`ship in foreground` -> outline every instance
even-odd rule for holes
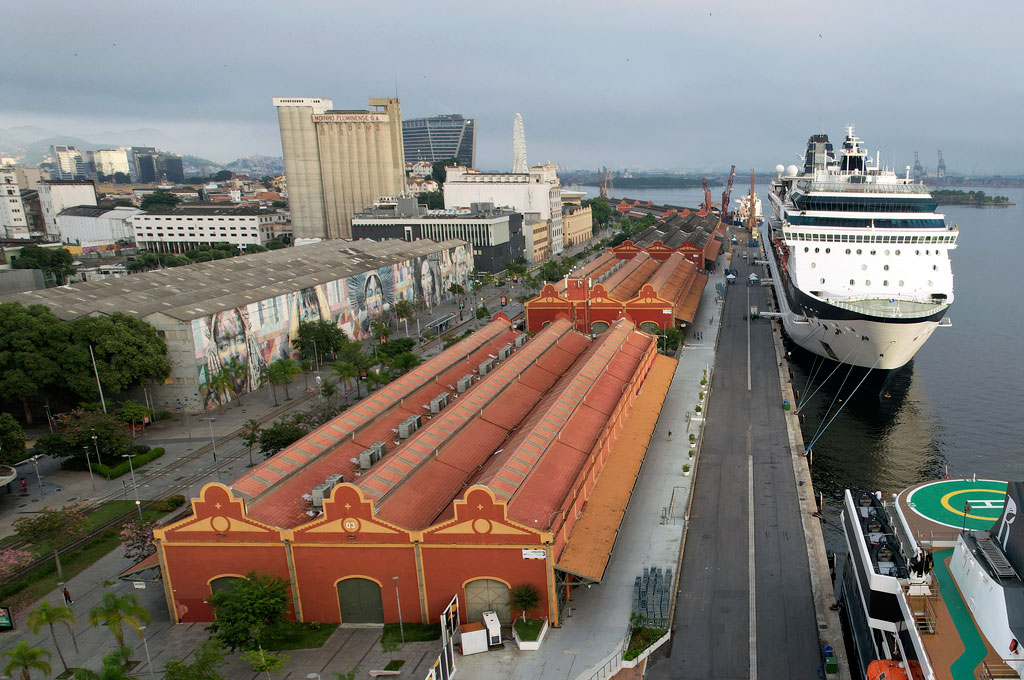
[[[960,479],[922,483],[887,498],[878,492],[846,490],[841,518],[847,551],[837,583],[840,608],[852,645],[853,676],[873,680],[962,680],[1019,678],[1024,666],[1024,523],[1014,521],[1024,502],[1024,482],[1008,483],[994,480]]]
[[[778,166],[767,197],[773,209],[760,229],[785,332],[798,346],[839,363],[886,371],[906,365],[939,325],[950,324],[945,316],[954,298],[950,253],[956,246],[958,227],[947,225],[927,187],[911,179],[909,167],[904,178],[867,156],[851,125],[837,154],[825,134],[814,134],[808,141],[803,168]]]

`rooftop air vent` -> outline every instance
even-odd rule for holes
[[[478,368],[478,372],[481,377],[489,373],[493,368],[494,363],[493,359],[488,358],[488,359],[481,363]]]
[[[457,383],[457,393],[460,395],[469,390],[472,385],[473,381],[473,374],[468,374],[459,379]]]
[[[434,397],[430,402],[430,413],[436,415],[444,408],[447,406],[449,397],[450,396],[448,392],[444,392]]]
[[[513,352],[513,345],[510,343],[498,349],[498,359],[501,360],[507,359]]]

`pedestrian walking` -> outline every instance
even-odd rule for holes
[[[672,437],[672,432],[670,431],[668,431],[667,436],[668,441],[671,441]]]
[[[23,477],[20,481],[20,482],[23,492],[27,493],[28,491],[28,487],[27,480]]]
[[[74,603],[72,599],[69,591],[67,587],[64,587],[62,592],[64,599],[66,605],[70,605]]]

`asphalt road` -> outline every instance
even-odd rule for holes
[[[798,511],[797,490],[789,450],[770,321],[762,319],[750,321],[750,387],[748,391],[747,311],[752,304],[766,311],[767,288],[746,286],[747,274],[756,270],[737,257],[733,264],[740,270],[737,283],[728,287],[700,462],[697,472],[678,591],[672,641],[648,661],[649,678],[814,678],[820,661],[807,555]],[[751,550],[754,557],[753,579],[749,570]],[[750,532],[751,498],[754,516]]]

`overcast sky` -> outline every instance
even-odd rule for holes
[[[112,141],[102,135],[147,128],[155,145],[224,162],[246,154],[281,155],[273,96],[319,96],[333,99],[336,108],[366,108],[368,97],[399,93],[405,118],[456,112],[478,120],[477,166],[486,169],[510,169],[512,120],[517,111],[524,115],[529,162],[552,160],[565,168],[597,167],[764,168],[794,161],[812,132],[823,131],[840,141],[844,124],[853,123],[868,147],[902,168],[917,149],[926,167],[934,168],[939,148],[952,172],[1024,172],[1024,39],[1024,2],[823,1],[747,2],[517,2],[313,2],[207,1],[157,3],[135,0],[4,2],[0,32],[0,129],[32,124],[96,142]]]

